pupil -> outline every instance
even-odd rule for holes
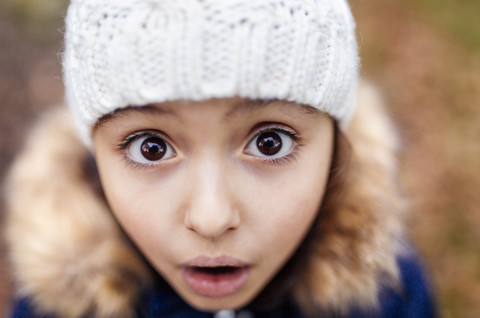
[[[274,132],[265,132],[267,133],[263,133],[258,137],[257,142],[257,147],[261,153],[262,153],[269,156],[277,154],[280,150],[282,146],[282,140],[280,136],[276,133]]]
[[[165,140],[164,142],[161,138],[155,137],[150,137],[145,140],[141,145],[141,152],[142,154],[147,160],[154,161],[160,160],[165,154],[166,152],[166,147]]]

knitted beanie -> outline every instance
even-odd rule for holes
[[[203,100],[213,98],[241,97],[252,99],[280,99],[314,107],[329,114],[345,126],[353,112],[357,80],[358,56],[354,30],[355,24],[346,0],[72,0],[66,19],[65,51],[63,67],[67,102],[73,113],[82,138],[86,144],[91,144],[91,130],[99,118],[120,108],[178,100]]]

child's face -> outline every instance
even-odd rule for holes
[[[128,234],[164,279],[192,306],[208,311],[237,308],[247,304],[263,289],[294,252],[308,231],[316,215],[322,200],[329,171],[333,145],[333,122],[328,116],[296,105],[277,102],[258,104],[240,99],[223,99],[200,102],[172,102],[134,109],[123,110],[99,124],[94,133],[96,157],[105,193],[113,212]]]

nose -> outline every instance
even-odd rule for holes
[[[204,238],[212,241],[217,240],[227,233],[236,230],[240,224],[240,215],[228,188],[228,179],[229,177],[227,169],[222,168],[222,165],[211,162],[197,167],[191,176],[190,183],[190,197],[185,215],[185,227]]]

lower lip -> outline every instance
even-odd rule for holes
[[[192,267],[184,267],[183,274],[184,278],[188,285],[199,295],[209,297],[223,297],[236,293],[247,281],[250,274],[250,267],[245,266],[228,273],[216,274],[196,270]]]

